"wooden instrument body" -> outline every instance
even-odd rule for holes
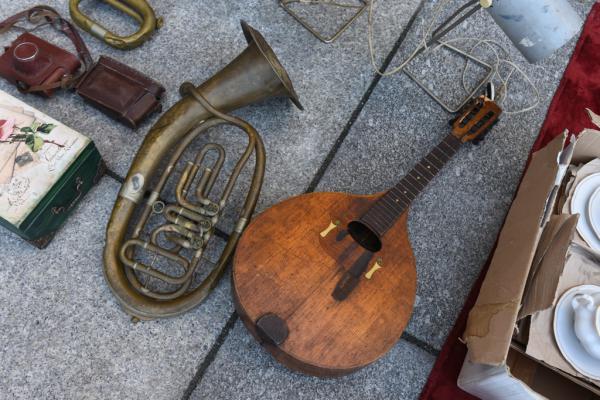
[[[235,256],[232,277],[234,297],[238,313],[249,330],[276,359],[291,369],[317,376],[339,376],[353,372],[375,361],[386,353],[399,339],[410,318],[416,291],[416,274],[415,263],[406,228],[407,212],[402,215],[388,232],[381,238],[382,249],[372,254],[356,243],[346,230],[348,223],[361,217],[381,195],[360,196],[337,193],[313,193],[292,198],[273,207],[255,218],[240,240]],[[289,331],[287,338],[279,345],[263,340],[256,327],[257,320],[270,312],[284,320]],[[346,271],[357,263],[368,263],[357,285],[345,300],[338,301],[331,294]],[[337,228],[329,225],[338,222]]]
[[[451,122],[452,132],[393,187],[384,194],[365,196],[330,193],[307,194],[284,201],[258,216],[246,230],[240,241],[235,256],[232,276],[235,305],[241,318],[252,334],[282,363],[292,369],[317,376],[337,376],[350,373],[373,362],[385,354],[399,339],[410,317],[416,293],[416,269],[407,231],[407,217],[409,206],[465,142],[480,142],[498,120],[503,110],[491,99],[484,95],[470,101]]]

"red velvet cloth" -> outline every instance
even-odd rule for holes
[[[585,109],[589,108],[600,115],[600,3],[596,3],[592,8],[571,59],[551,104],[539,135],[531,152],[537,151],[566,129],[573,133],[578,133],[584,129],[594,127]],[[465,345],[458,340],[464,331],[469,311],[474,306],[482,283],[489,266],[488,260],[472,290],[450,334],[445,343],[420,397],[421,400],[470,400],[476,398],[459,389],[456,384],[467,350]]]

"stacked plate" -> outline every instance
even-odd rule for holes
[[[600,173],[595,173],[583,179],[576,187],[573,194],[570,205],[571,213],[580,215],[577,227],[577,231],[589,246],[594,249],[600,251]]]
[[[600,286],[590,285],[582,285],[572,288],[562,295],[555,308],[553,329],[559,350],[571,366],[578,372],[591,379],[600,380]],[[600,251],[600,172],[595,172],[585,177],[578,183],[572,193],[569,206],[571,214],[579,214],[577,230],[582,239],[594,250]],[[580,306],[580,297],[588,300],[586,307]],[[579,311],[580,316],[576,317]]]
[[[600,287],[593,285],[582,285],[569,289],[558,302],[555,311],[553,328],[557,344],[560,351],[571,366],[581,374],[591,379],[600,380],[600,323]],[[585,298],[589,303],[579,302],[578,298]]]

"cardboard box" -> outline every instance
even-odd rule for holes
[[[41,248],[45,247],[79,202],[104,173],[104,163],[93,142],[85,136],[71,129],[3,91],[0,91],[0,224]]]
[[[571,283],[563,273],[567,269],[590,265],[600,265],[600,261],[594,259],[595,255],[582,255],[576,258],[573,243],[578,216],[561,214],[556,203],[564,187],[569,164],[577,165],[600,157],[600,131],[583,131],[576,142],[573,138],[565,149],[566,133],[533,155],[499,237],[498,243],[476,304],[470,313],[464,337],[468,353],[457,384],[462,389],[483,399],[600,399],[600,386],[580,376],[565,362],[558,368],[561,356],[555,343],[551,325],[554,304],[558,299],[561,286]],[[530,335],[530,329],[536,329],[536,335]]]

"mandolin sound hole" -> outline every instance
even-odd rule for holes
[[[376,233],[363,223],[359,221],[351,221],[348,226],[348,231],[352,238],[360,245],[367,250],[373,253],[377,252],[381,250],[382,245],[381,241],[379,237]]]

